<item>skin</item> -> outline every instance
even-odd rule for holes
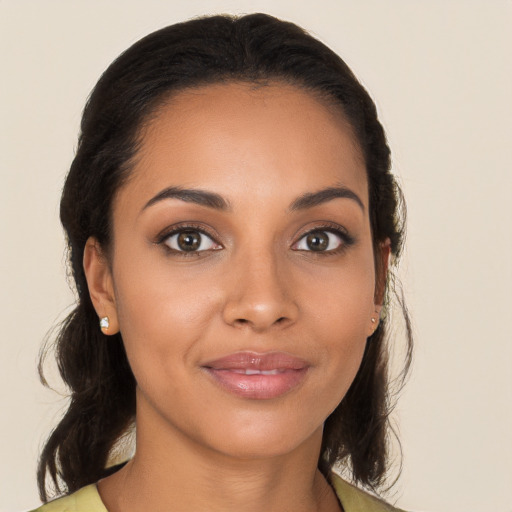
[[[107,256],[92,237],[87,243],[84,261],[91,297],[99,317],[108,316],[111,324],[105,335],[121,331],[137,386],[137,453],[124,469],[99,483],[100,494],[109,511],[167,511],[171,502],[174,510],[271,511],[340,510],[340,504],[317,469],[323,423],[343,398],[358,370],[367,338],[376,327],[381,300],[376,297],[375,257],[380,258],[385,269],[389,252],[387,244],[374,256],[368,210],[367,178],[361,152],[341,112],[305,91],[282,83],[262,86],[235,83],[209,86],[181,92],[164,104],[142,134],[142,144],[129,180],[116,194],[113,206],[113,244]],[[274,399],[251,399],[225,391],[204,369],[205,362],[241,351],[285,352],[306,361],[309,367],[300,384]],[[218,193],[230,207],[223,210],[175,198],[153,199],[170,186]],[[210,237],[201,238],[204,250],[186,253],[177,251],[176,238],[162,236],[178,225],[205,231]],[[326,188],[343,186],[358,197],[335,197],[308,208],[290,209],[296,199]],[[312,251],[304,235],[315,229],[330,237],[329,251]],[[332,232],[338,225],[353,241]]]

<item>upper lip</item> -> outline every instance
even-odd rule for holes
[[[256,370],[260,371],[283,370],[299,370],[307,368],[309,365],[305,360],[284,352],[277,352],[261,353],[246,351],[233,353],[215,360],[209,361],[202,365],[203,367],[218,370]]]

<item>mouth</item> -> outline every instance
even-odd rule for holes
[[[213,380],[218,385],[225,391],[236,396],[248,399],[267,400],[280,397],[299,386],[305,378],[310,365],[305,361],[287,353],[277,352],[268,353],[238,352],[216,360],[205,363],[202,367]]]

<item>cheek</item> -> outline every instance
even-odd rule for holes
[[[307,287],[311,291],[307,300],[307,306],[306,311],[310,319],[304,323],[314,329],[310,336],[319,340],[317,349],[327,363],[336,379],[341,393],[346,392],[357,372],[363,355],[369,333],[371,318],[375,308],[374,299],[375,276],[372,258],[366,258],[366,262],[345,267],[337,272],[329,272],[329,278],[317,276],[309,276],[309,283]]]
[[[191,276],[189,271],[184,278],[183,272],[167,265],[138,265],[131,260],[118,265],[119,271],[115,277],[116,287],[116,304],[120,328],[129,360],[136,378],[142,372],[148,373],[159,368],[168,374],[177,362],[181,362],[187,358],[191,349],[212,324],[211,320],[216,310],[218,301],[206,276]]]
[[[365,339],[371,316],[374,310],[375,274],[372,258],[364,253],[357,257],[353,258],[345,265],[336,268],[318,269],[304,276],[302,287],[303,291],[303,301],[307,309],[317,320],[316,324],[322,326],[326,333],[335,336],[336,332],[348,334],[355,336],[363,334]]]
[[[205,320],[204,316],[211,310],[211,303],[215,300],[211,293],[213,276],[211,271],[203,266],[184,263],[180,264],[170,261],[163,255],[164,251],[149,250],[139,250],[141,257],[137,258],[132,247],[131,250],[119,251],[120,254],[131,254],[131,258],[120,258],[116,262],[114,277],[117,309],[120,319],[120,323],[138,330],[138,325],[157,330],[160,324],[165,323],[174,324],[178,329],[181,322],[191,328]]]

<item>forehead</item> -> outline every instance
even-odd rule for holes
[[[227,197],[234,204],[247,196],[243,192],[251,192],[251,200],[255,202],[279,195],[284,200],[288,194],[290,201],[298,195],[326,187],[343,185],[353,189],[367,205],[367,184],[364,159],[351,127],[338,107],[307,90],[291,85],[276,83],[261,85],[242,83],[230,83],[204,86],[183,91],[171,97],[158,108],[141,133],[140,147],[130,180],[125,188],[135,190],[141,203],[164,188],[171,186],[181,186],[206,188]]]

